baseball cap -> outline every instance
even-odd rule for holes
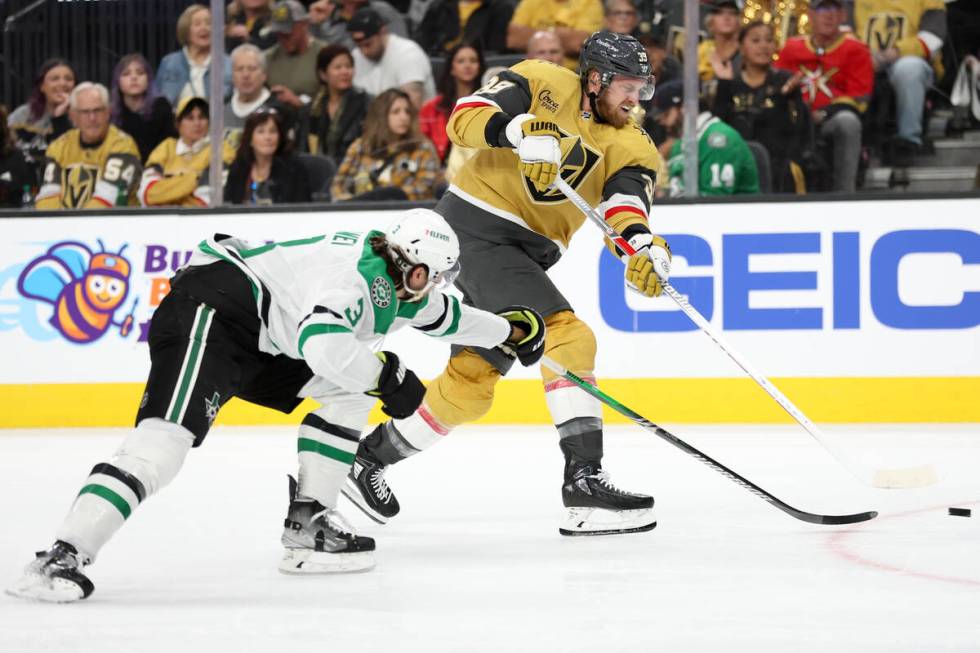
[[[206,116],[209,115],[209,105],[207,99],[197,96],[186,96],[178,102],[174,111],[175,118],[179,121],[195,107],[200,107]]]
[[[346,28],[348,33],[363,33],[365,37],[369,37],[373,36],[379,32],[385,23],[379,13],[369,7],[362,7],[356,11],[347,24]]]
[[[703,3],[706,4],[708,13],[718,13],[724,8],[728,7],[736,9],[737,11],[741,11],[741,3],[736,0],[706,0],[708,1]]]
[[[671,108],[677,106],[681,106],[683,102],[684,92],[683,82],[677,80],[673,80],[657,86],[652,102],[652,114],[657,115],[665,112]]]
[[[291,32],[295,22],[308,20],[308,13],[304,6],[296,0],[284,0],[273,5],[269,24],[260,31],[264,35],[275,33],[287,33]]]

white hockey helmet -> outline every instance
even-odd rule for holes
[[[443,288],[451,286],[460,270],[458,260],[460,248],[457,236],[442,216],[432,210],[423,208],[415,208],[404,212],[390,224],[386,232],[386,236],[391,256],[403,274],[403,288],[414,294],[414,301],[422,298],[432,287]],[[407,283],[407,276],[416,266],[426,266],[430,281],[419,291],[410,290]]]

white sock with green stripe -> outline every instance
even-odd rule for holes
[[[335,508],[340,490],[353,463],[359,443],[360,430],[342,426],[329,422],[315,412],[305,417],[299,429],[298,445],[299,473],[298,479],[299,485],[298,492],[300,496],[313,498],[325,507]]]
[[[193,435],[181,426],[155,418],[142,421],[126,440],[108,463],[96,464],[55,537],[72,544],[85,556],[94,559],[101,548],[125,522],[141,502],[170,482],[179,470],[193,441]]]

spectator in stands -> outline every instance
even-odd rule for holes
[[[506,0],[435,0],[428,7],[420,24],[416,39],[427,53],[434,56],[444,55],[461,42],[466,42],[479,47],[485,52],[501,52],[506,49],[506,32],[515,7]]]
[[[387,89],[399,88],[409,95],[416,110],[429,98],[436,94],[430,62],[421,47],[413,41],[389,33],[380,15],[371,8],[363,8],[358,10],[348,23],[347,27],[357,47],[353,52],[355,67],[354,83],[372,95],[378,95]]]
[[[39,174],[48,145],[71,128],[71,123],[68,115],[70,94],[76,83],[76,75],[70,63],[63,59],[53,58],[43,63],[35,79],[28,102],[16,108],[9,116],[8,122],[17,146]]]
[[[652,32],[639,35],[638,39],[645,49],[651,65],[651,71],[655,78],[657,85],[682,78],[683,71],[681,62],[667,52],[663,38],[659,33]]]
[[[311,202],[310,182],[306,171],[298,159],[291,151],[291,144],[286,135],[280,115],[274,110],[260,110],[251,114],[246,121],[241,144],[229,171],[224,196],[225,201],[232,204],[262,205]]]
[[[698,191],[700,196],[714,196],[759,193],[758,169],[751,151],[737,131],[710,113],[702,98],[697,124],[699,175]],[[680,137],[683,126],[683,82],[675,81],[658,86],[653,101],[652,109],[657,120],[674,140],[670,150],[667,164],[669,179],[669,194],[673,197],[684,196],[684,159]]]
[[[698,72],[701,80],[709,80],[717,78],[720,72],[726,74],[740,67],[738,38],[740,26],[740,7],[735,0],[707,0],[708,15],[705,22],[710,38],[701,42],[698,47]]]
[[[130,54],[123,57],[115,67],[112,78],[111,91],[111,122],[134,139],[139,149],[141,161],[145,161],[154,148],[167,138],[175,135],[171,104],[164,97],[157,94],[157,90],[153,82],[153,72],[147,60],[140,54]]]
[[[895,95],[898,131],[893,144],[895,165],[907,166],[922,144],[923,111],[926,92],[935,80],[942,75],[942,50],[947,31],[945,0],[894,0],[890,2],[860,2],[853,5],[854,20],[857,36],[869,46],[874,68],[880,78],[887,78]]]
[[[237,150],[246,118],[253,112],[262,108],[274,108],[279,111],[287,132],[291,132],[295,127],[295,112],[288,106],[279,101],[265,85],[267,79],[265,54],[251,43],[238,46],[231,54],[233,91],[232,96],[224,107],[224,138],[233,150]]]
[[[74,87],[70,95],[70,117],[75,127],[51,143],[46,152],[44,171],[36,202],[37,209],[101,209],[132,204],[132,196],[140,179],[141,169],[138,147],[133,139],[110,123],[109,91],[102,85],[84,82]]]
[[[353,141],[361,135],[371,97],[363,90],[353,85],[354,71],[353,55],[344,45],[335,44],[324,47],[318,55],[317,70],[322,84],[308,111],[306,134],[309,153],[330,157],[339,165]]]
[[[640,20],[639,16],[639,12],[633,0],[604,0],[604,29],[617,33],[626,34],[637,36],[637,32]]]
[[[526,59],[538,59],[552,62],[558,65],[564,65],[564,51],[561,44],[561,40],[555,32],[548,30],[539,30],[532,35],[528,42],[526,53]]]
[[[297,110],[309,103],[319,88],[319,82],[316,71],[317,54],[326,44],[312,37],[309,31],[309,18],[306,9],[296,0],[286,0],[275,4],[268,30],[277,35],[278,43],[265,52],[267,64],[267,73],[272,92],[279,101],[292,107]]]
[[[37,177],[34,167],[29,163],[25,155],[16,146],[14,142],[12,132],[8,125],[8,116],[6,107],[0,104],[0,208],[19,208],[29,206],[33,203],[34,189]]]
[[[185,97],[209,97],[210,89],[211,29],[211,12],[207,6],[200,4],[192,4],[182,13],[177,22],[176,33],[181,49],[164,56],[160,63],[157,74],[157,81],[161,94],[173,105]],[[231,93],[231,76],[230,63],[226,57],[224,63],[223,86],[224,98]]]
[[[369,108],[363,135],[351,145],[333,181],[331,193],[334,200],[425,200],[434,198],[434,190],[441,177],[438,156],[430,142],[421,135],[418,125],[416,111],[407,93],[399,89],[388,89],[375,98]]]
[[[272,47],[276,42],[276,35],[265,30],[270,18],[273,0],[231,0],[228,5],[226,15],[225,50],[229,53],[239,46],[245,44],[251,44],[263,50]]]
[[[828,141],[832,148],[832,189],[841,192],[854,192],[860,155],[862,126],[861,116],[865,110],[873,88],[873,73],[871,56],[867,47],[852,35],[841,30],[845,14],[843,0],[811,0],[809,14],[812,32],[810,36],[798,36],[790,38],[779,54],[774,66],[790,71],[801,80],[804,99],[810,108],[820,139]]]
[[[425,103],[420,111],[419,118],[421,132],[433,142],[441,162],[446,161],[451,145],[446,130],[449,117],[456,103],[457,99],[471,95],[481,84],[482,75],[485,69],[485,64],[482,52],[479,47],[466,43],[461,43],[451,51],[439,83],[439,94]]]
[[[560,39],[565,56],[564,65],[572,69],[576,67],[579,50],[586,38],[601,27],[603,20],[603,9],[601,0],[520,0],[511,19],[507,32],[507,48],[516,51],[527,51],[529,38],[537,31],[545,29],[552,30]]]
[[[146,162],[137,195],[140,204],[144,206],[165,206],[208,207],[211,202],[209,179],[210,156],[209,119],[209,103],[202,98],[192,97],[179,101],[174,118],[178,137],[166,139],[152,152]],[[223,156],[224,164],[228,164],[234,156],[234,151],[225,141]]]
[[[347,24],[360,7],[368,7],[377,12],[388,27],[389,32],[404,38],[409,38],[409,32],[402,14],[389,3],[382,0],[326,0],[317,0],[309,5],[310,18],[314,35],[328,44],[340,44],[353,51],[356,46],[347,28]]]
[[[776,44],[772,26],[761,21],[753,21],[741,29],[739,37],[742,66],[737,72],[726,68],[720,70],[713,107],[713,114],[737,130],[746,141],[756,141],[764,146],[770,157],[774,193],[804,193],[806,189],[804,173],[801,163],[805,154],[813,151],[809,110],[803,101],[797,81],[790,72],[771,67]]]

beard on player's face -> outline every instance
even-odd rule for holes
[[[632,106],[627,102],[615,104],[610,100],[610,95],[605,89],[597,97],[598,111],[601,117],[608,123],[617,128],[623,128],[628,122]]]

